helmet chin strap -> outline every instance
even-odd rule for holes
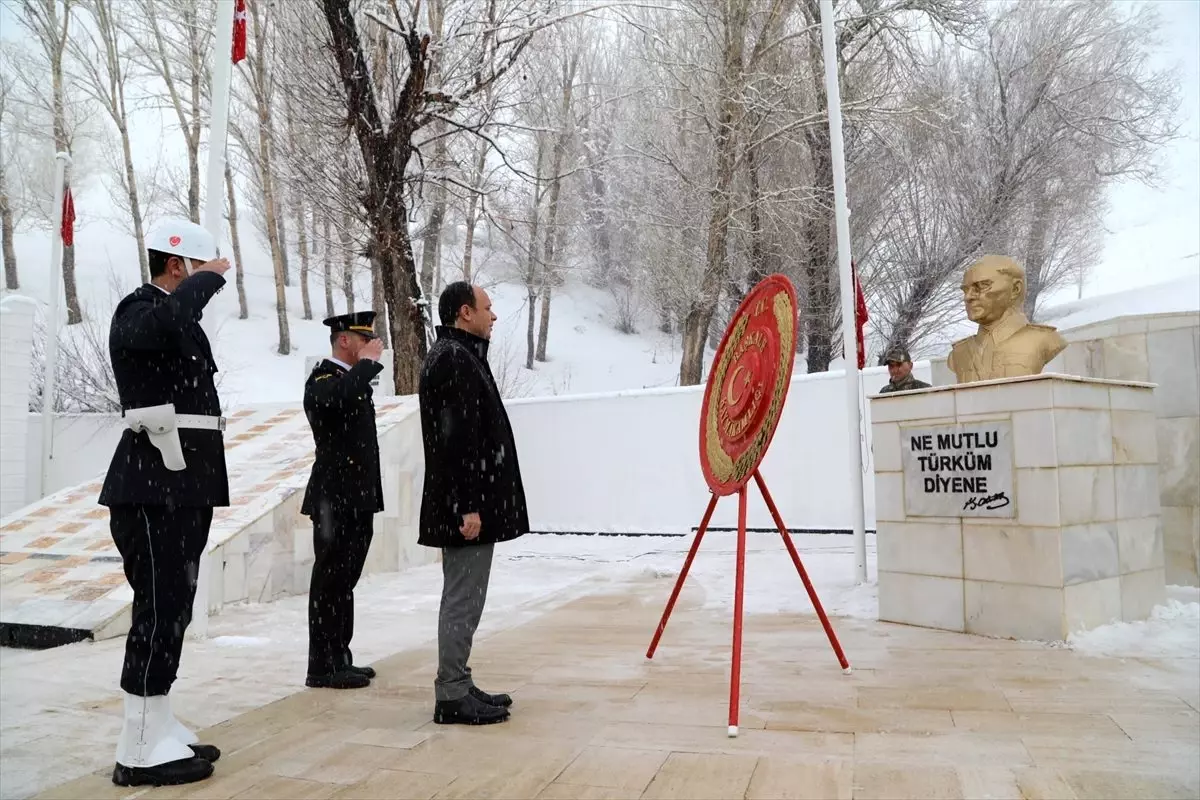
[[[194,275],[194,268],[191,259],[183,256],[183,261],[185,266],[185,270],[188,276]]]

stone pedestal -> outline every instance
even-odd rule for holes
[[[1165,599],[1164,560],[1159,495],[1153,385],[1046,374],[871,397],[875,471],[880,620],[992,636],[1051,641],[1116,620],[1140,620]]]

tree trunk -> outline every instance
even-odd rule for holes
[[[746,290],[751,289],[773,272],[773,265],[769,263],[761,216],[761,193],[759,175],[759,167],[756,150],[752,145],[746,151],[746,164],[748,179],[750,230],[750,262]],[[738,303],[744,296],[738,285],[739,292]],[[737,286],[736,281],[731,284]]]
[[[227,160],[224,169],[224,177],[229,207],[228,217],[231,241],[233,251],[236,280],[236,287],[239,305],[239,319],[248,319],[248,306],[245,289],[244,271],[241,253],[235,187],[231,169]]]
[[[341,227],[339,233],[343,259],[342,284],[343,293],[346,304],[346,313],[355,313],[355,297],[353,279],[354,256],[350,234],[351,219],[348,211],[343,211]]]
[[[552,294],[552,285],[547,281],[542,289],[540,314],[537,345],[535,356],[537,361],[546,362],[547,358],[546,353]]]
[[[299,197],[299,192],[294,190],[293,194],[295,205],[295,219],[298,232],[298,246],[301,262],[300,278],[303,314],[303,320],[312,320],[313,316],[309,292],[309,251],[304,209],[303,204]]]
[[[833,248],[832,243],[833,174],[828,129],[821,126],[814,126],[806,131],[809,153],[813,163],[813,187],[819,198],[820,213],[805,217],[801,222],[801,236],[805,246],[802,256],[802,267],[807,290],[802,316],[806,341],[807,373],[826,372],[833,358],[833,324],[837,308],[832,265]]]
[[[331,240],[330,219],[328,212],[322,212],[323,226],[323,244],[322,249],[324,273],[324,290],[326,310],[326,319],[336,315],[333,300],[332,253],[330,244]]]
[[[283,245],[279,237],[279,213],[276,199],[272,163],[272,116],[266,89],[267,85],[265,67],[267,54],[257,4],[252,9],[251,17],[256,51],[254,65],[258,90],[256,94],[259,128],[259,155],[265,215],[265,224],[271,256],[276,287],[276,306],[279,334],[278,354],[287,356],[290,352],[290,336],[286,300]]]
[[[706,250],[706,260],[699,295],[691,301],[683,321],[680,385],[695,385],[701,383],[703,376],[703,360],[708,333],[727,274],[726,254],[729,220],[732,205],[731,188],[733,177],[734,158],[732,132],[733,109],[730,101],[725,101],[721,121],[727,133],[718,136],[716,144],[716,185],[712,191]]]
[[[141,276],[143,283],[147,283],[151,280],[138,190],[127,125],[122,118],[118,128],[121,139],[127,188],[127,196],[132,224],[133,224]],[[120,107],[120,114],[124,118],[125,114],[123,98]]]
[[[384,267],[380,259],[372,257],[372,308],[376,313],[374,324],[374,330],[377,336],[382,340],[384,348],[387,349],[389,340],[386,307],[386,299],[383,286],[382,271]]]
[[[1046,280],[1047,242],[1052,211],[1046,178],[1041,178],[1033,188],[1032,221],[1024,259],[1026,277],[1024,311],[1029,320],[1033,321],[1036,317],[1038,300],[1044,289]]]
[[[14,246],[14,219],[9,200],[5,172],[2,164],[0,164],[0,245],[3,254],[5,273],[5,287],[9,290],[19,290],[19,282],[18,269]]]
[[[442,229],[446,213],[447,195],[444,181],[440,177],[434,179],[431,186],[431,207],[423,243],[421,267],[421,287],[426,298],[431,297],[434,290],[435,274],[440,271],[440,245]],[[435,143],[433,163],[439,171],[445,169],[447,157],[446,136],[442,135],[444,126],[435,126],[434,131],[439,137]]]
[[[288,250],[289,243],[287,238],[286,219],[285,214],[281,213],[277,215],[277,239],[279,243],[284,285],[291,286],[290,269],[290,264]]]
[[[480,198],[488,148],[487,140],[479,139],[473,165],[472,180],[471,186],[475,191],[469,196],[465,219],[466,239],[464,245],[463,268],[463,280],[470,283],[472,275],[474,240],[478,208]]]
[[[58,152],[70,153],[70,145],[66,131],[63,78],[63,47],[57,47],[51,60],[53,123],[53,131],[55,147]],[[62,274],[67,313],[67,325],[82,323],[82,316],[77,291],[75,276],[75,254],[74,245],[63,247],[62,266]],[[70,183],[70,168],[64,173],[64,184],[69,187]],[[60,235],[56,230],[52,235]],[[58,211],[52,208],[52,213]]]

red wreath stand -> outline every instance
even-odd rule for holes
[[[735,312],[716,353],[706,388],[700,422],[700,463],[712,495],[645,657],[652,659],[721,496],[738,495],[738,518],[735,592],[728,734],[734,738],[738,733],[747,515],[747,485],[752,478],[761,494],[804,585],[843,671],[849,674],[851,668],[759,469],[779,420],[791,376],[797,326],[796,290],[784,275],[771,275],[754,287]]]

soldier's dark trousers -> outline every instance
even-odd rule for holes
[[[134,592],[131,627],[127,636],[125,657],[120,684],[123,690],[131,695],[148,696],[167,694],[176,679],[185,632],[191,620],[200,563],[207,541],[213,515],[213,507],[170,507],[163,505],[110,506],[110,531],[123,560],[125,575]]]
[[[373,535],[373,512],[337,511],[322,503],[313,518],[315,558],[311,575],[309,599],[309,675],[328,675],[353,664],[350,644],[354,627],[354,589],[361,575]]]
[[[442,548],[443,588],[440,608],[438,634],[439,665],[435,685],[435,700],[440,701],[454,701],[462,699],[474,685],[468,661],[473,647],[473,638],[480,622],[486,601],[494,550],[494,544]]]

